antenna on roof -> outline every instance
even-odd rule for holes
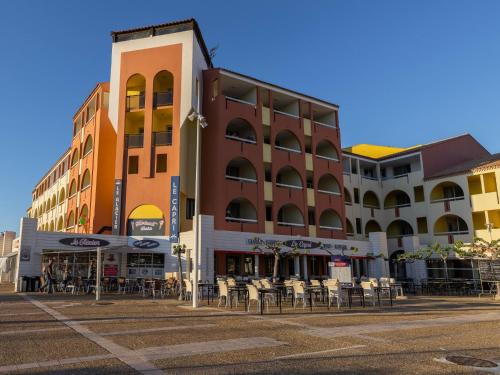
[[[212,61],[216,56],[217,52],[217,51],[219,47],[219,44],[217,44],[217,45],[211,48],[210,48],[209,52],[209,56]]]

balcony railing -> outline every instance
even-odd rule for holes
[[[317,191],[320,193],[328,194],[332,195],[341,196],[341,193],[340,192],[328,190],[318,189]],[[347,200],[345,203],[348,204]]]
[[[233,135],[227,134],[225,136],[226,139],[236,140],[234,141],[240,141],[245,143],[256,144],[256,140],[251,138],[244,138]]]
[[[463,200],[464,198],[463,194],[462,196],[455,196],[438,199],[433,199],[429,202],[434,203],[435,203],[451,201]]]
[[[288,184],[282,183],[276,183],[276,186],[280,187],[289,188],[300,190],[304,189],[303,188],[302,186]]]
[[[339,162],[339,159],[334,157],[327,156],[316,154],[316,157],[319,158],[335,162]]]
[[[156,92],[154,93],[153,102],[153,106],[155,107],[170,106],[173,104],[173,92],[174,91],[170,90],[169,91],[161,92]]]
[[[126,97],[126,110],[127,112],[137,110],[144,109],[145,102],[145,98],[144,94],[141,94],[137,95],[131,95]]]
[[[320,229],[329,230],[341,230],[344,228],[340,227],[330,226],[324,225],[320,225]]]
[[[275,144],[275,149],[281,150],[283,151],[292,152],[300,154],[301,152],[300,148],[299,150],[287,147],[276,145]]]
[[[335,129],[337,128],[334,124],[330,124],[314,120],[314,124],[315,123],[322,126]]]
[[[227,175],[227,174],[225,175],[226,179],[227,179],[244,182],[257,183],[257,180],[252,178],[238,177],[240,176]]]
[[[301,223],[287,222],[283,221],[279,221],[276,223],[280,226],[297,227],[305,227],[305,224]]]
[[[231,222],[251,223],[257,223],[257,220],[255,219],[250,219],[237,217],[227,216],[225,217],[226,221]]]
[[[172,145],[172,132],[155,132],[153,133],[153,137],[154,145],[157,146],[168,145],[168,146]]]
[[[126,148],[141,148],[143,147],[144,139],[144,135],[142,134],[128,134],[130,135],[126,135]]]

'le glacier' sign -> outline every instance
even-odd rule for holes
[[[64,238],[59,240],[60,243],[68,246],[79,247],[101,247],[109,245],[109,242],[105,240],[98,239],[92,238],[85,238],[75,237],[73,238]]]

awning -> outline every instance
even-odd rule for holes
[[[115,252],[128,253],[132,252],[135,253],[149,253],[147,252],[155,253],[159,253],[163,254],[166,252],[156,248],[142,248],[125,245],[119,245],[117,246],[111,246],[101,247],[100,250],[102,252],[117,251]],[[75,253],[82,253],[97,252],[98,248],[94,247],[90,248],[91,247],[87,248],[62,249],[46,249],[42,250],[42,255],[53,254],[66,253],[70,252]]]

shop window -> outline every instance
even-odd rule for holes
[[[195,199],[189,198],[187,198],[186,201],[186,219],[188,220],[192,220],[193,217],[195,212]]]
[[[254,255],[245,255],[244,258],[244,274],[246,275],[250,275],[254,274]]]
[[[359,204],[360,201],[359,196],[359,190],[358,188],[354,188],[354,202],[357,204]]]
[[[417,220],[417,225],[418,233],[420,234],[424,234],[428,233],[427,217],[418,217]]]
[[[362,233],[362,229],[361,218],[356,218],[356,232],[357,234],[361,234]]]
[[[139,157],[137,156],[129,156],[128,163],[128,174],[138,174],[139,162]]]
[[[158,173],[162,173],[167,172],[167,154],[158,154],[156,158],[156,172]]]
[[[240,275],[240,265],[239,260],[240,260],[239,256],[235,255],[228,255],[226,259],[226,274],[229,275]]]
[[[414,189],[414,194],[415,202],[422,202],[425,200],[424,195],[424,190],[423,186],[419,185],[421,186],[415,186]]]
[[[265,274],[266,276],[270,276],[273,274],[274,264],[274,256],[265,256],[264,259],[264,268]]]

